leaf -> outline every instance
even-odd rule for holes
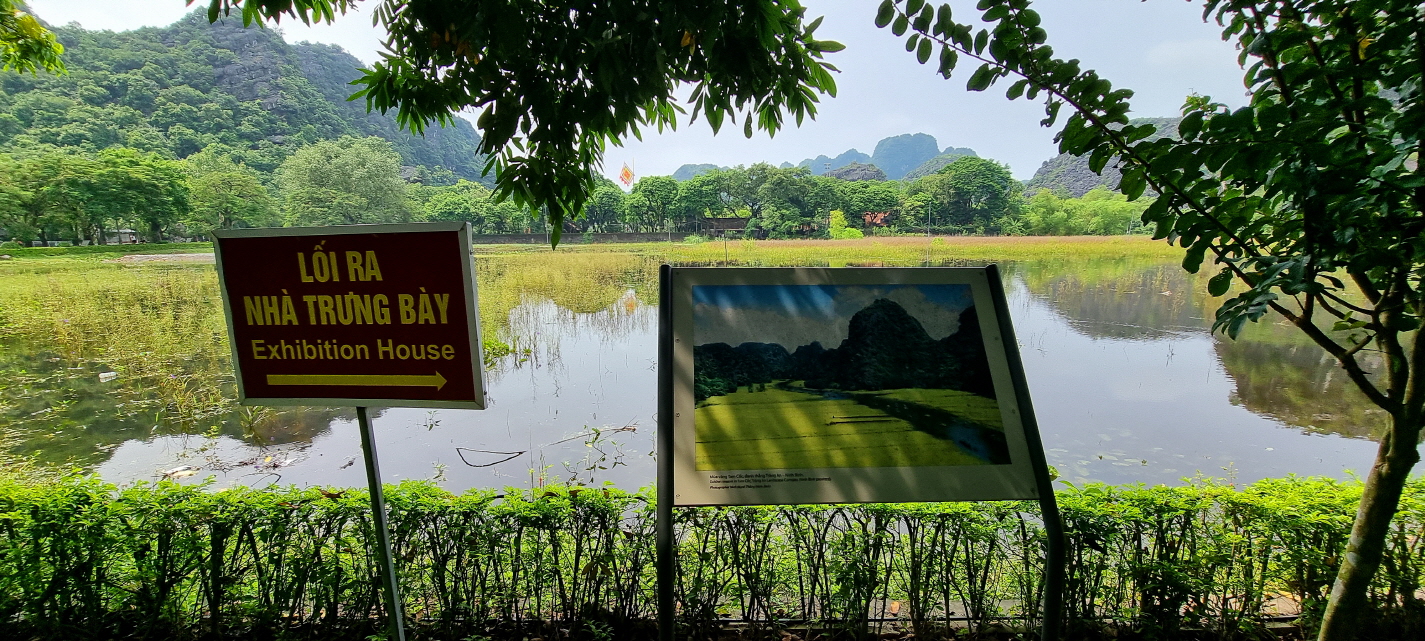
[[[950,78],[958,60],[958,52],[948,46],[941,46],[939,73],[946,79]]]
[[[1026,78],[1013,83],[1006,93],[1006,97],[1011,100],[1015,100],[1019,98],[1023,95],[1024,91],[1030,81]]]
[[[932,41],[928,38],[925,38],[920,41],[920,45],[917,52],[917,59],[920,64],[925,64],[931,56],[933,45]]]
[[[1119,191],[1126,195],[1129,201],[1135,200],[1142,195],[1146,186],[1146,177],[1144,172],[1141,168],[1133,167],[1123,172],[1119,187]]]
[[[967,89],[970,91],[982,91],[989,87],[994,77],[994,75],[988,64],[982,64],[973,74],[967,83]]]
[[[901,15],[894,20],[892,27],[892,31],[894,35],[899,36],[903,35],[907,31],[909,24],[908,17]]]
[[[909,15],[918,13],[925,3],[925,0],[907,0],[905,8],[905,13]]]
[[[1182,261],[1182,266],[1184,270],[1190,273],[1197,273],[1205,256],[1206,251],[1211,246],[1212,236],[1204,236],[1200,238],[1188,248]]]
[[[878,9],[875,21],[875,25],[879,28],[885,28],[895,17],[895,9],[893,0],[883,0]]]
[[[918,42],[920,38],[920,34],[911,34],[907,41],[904,49],[908,52],[914,51]]]
[[[1233,278],[1233,274],[1230,268],[1224,267],[1220,272],[1209,280],[1208,287],[1209,294],[1214,297],[1219,297],[1225,294],[1229,289]]]
[[[1184,116],[1178,126],[1178,132],[1184,141],[1191,141],[1196,139],[1200,133],[1204,122],[1204,114],[1200,111],[1192,111]]]
[[[929,7],[925,7],[915,19],[913,23],[914,29],[921,32],[925,32],[929,31],[931,23],[935,15],[933,9]]]

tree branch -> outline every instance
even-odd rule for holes
[[[1353,281],[1372,304],[1373,305],[1379,306],[1382,297],[1381,293],[1375,285],[1370,279],[1368,275],[1353,271],[1349,273]]]
[[[1293,90],[1288,84],[1279,64],[1279,59],[1272,42],[1267,36],[1268,28],[1262,15],[1256,5],[1249,6],[1257,33],[1256,37],[1263,40],[1263,59],[1271,73],[1273,80],[1279,90],[1291,116],[1295,119],[1299,117],[1295,107],[1295,102]]]
[[[1351,379],[1364,394],[1374,403],[1394,414],[1399,406],[1398,402],[1380,391],[1360,366],[1354,355],[1360,348],[1348,349],[1335,342],[1315,325],[1291,314],[1288,310],[1273,301],[1270,306],[1290,320],[1314,342],[1336,358]],[[1379,334],[1376,341],[1379,345]]]

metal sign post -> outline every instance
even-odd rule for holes
[[[403,608],[390,543],[390,533],[384,499],[384,495],[373,433],[366,407],[358,406],[357,412],[373,516],[373,526],[377,541],[376,550],[381,572],[386,603],[391,614],[389,623],[395,641],[406,640]]]

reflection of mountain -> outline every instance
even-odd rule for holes
[[[744,343],[735,347],[719,342],[694,347],[695,397],[699,400],[728,393],[742,386],[768,383],[778,379],[804,380],[806,387],[821,389],[866,390],[909,388],[954,389],[992,398],[994,393],[976,311],[972,306],[960,314],[958,331],[939,340],[932,339],[918,321],[892,300],[878,299],[851,317],[847,336],[837,348],[827,349],[817,342],[799,346],[791,352],[777,343]]]
[[[1297,345],[1265,341],[1267,333],[1299,332],[1293,327],[1282,327],[1261,328],[1237,341],[1219,337],[1215,342],[1215,349],[1224,367],[1234,381],[1236,390],[1231,401],[1257,414],[1267,416],[1310,432],[1335,434],[1356,438],[1376,439],[1387,427],[1389,416],[1366,397],[1345,374],[1337,362],[1317,346],[1301,338]],[[1368,371],[1381,372],[1380,359],[1366,354],[1364,366]]]
[[[1015,264],[1008,271],[1019,277],[1033,296],[1045,302],[1079,333],[1098,339],[1157,341],[1185,335],[1203,336],[1210,330],[1213,313],[1221,300],[1206,297],[1204,277],[1186,274],[1175,264],[1141,264],[1129,261]],[[1237,340],[1214,335],[1213,347],[1236,388],[1231,401],[1255,413],[1310,432],[1335,434],[1356,438],[1373,438],[1382,432],[1388,417],[1364,396],[1341,370],[1338,364],[1294,327],[1269,316],[1258,323],[1249,323]],[[1366,362],[1367,371],[1383,371],[1377,363]]]
[[[1018,265],[1016,270],[1032,293],[1065,317],[1074,329],[1085,335],[1097,338],[1144,340],[1158,340],[1185,333],[1197,333],[1211,326],[1211,302],[1205,301],[1205,285],[1173,264],[1135,264],[1123,260],[1103,265]]]

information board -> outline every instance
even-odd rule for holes
[[[985,268],[672,268],[670,274],[673,399],[673,500],[676,505],[725,505],[1038,499],[1043,455],[998,279]]]
[[[215,251],[241,403],[252,405],[404,406],[484,409],[485,402],[478,319],[468,225],[464,223],[425,223],[421,224],[227,230],[215,231]]]

